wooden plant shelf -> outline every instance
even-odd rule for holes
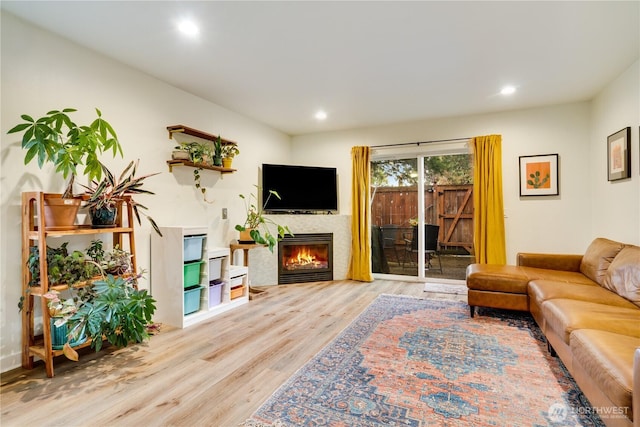
[[[35,343],[29,347],[29,351],[43,360],[47,355],[47,351],[45,348],[43,337],[37,337]],[[92,344],[91,338],[87,338],[87,340],[80,344],[72,346],[73,350],[78,350],[83,348],[88,347]],[[62,349],[51,349],[51,356],[56,357],[63,355],[64,353]]]
[[[192,128],[182,125],[174,125],[170,126],[166,126],[169,133],[169,138],[172,139],[174,133],[179,133],[192,136],[203,139],[211,141],[216,141],[218,138],[218,136]],[[233,141],[227,140],[221,137],[221,141],[223,145],[237,145],[237,143]]]
[[[50,229],[45,228],[44,237],[56,237],[78,235],[90,235],[108,233],[128,233],[133,232],[133,227],[121,227],[99,228],[93,228],[89,225],[79,225],[74,228],[62,230]],[[38,231],[38,227],[34,227],[34,230],[28,231],[28,236],[30,239],[37,240],[41,234]]]
[[[187,166],[197,168],[199,168],[216,171],[223,173],[223,174],[228,173],[232,173],[236,171],[236,169],[220,167],[221,166],[215,166],[196,163],[186,160],[167,160],[167,164],[169,165],[169,170],[171,173],[174,166]]]
[[[54,377],[54,358],[63,354],[63,350],[53,349],[51,342],[50,317],[46,298],[42,296],[52,290],[62,290],[87,286],[88,282],[70,285],[66,284],[49,284],[46,259],[47,238],[66,236],[71,237],[105,234],[111,235],[111,245],[123,248],[127,239],[131,257],[132,271],[137,272],[135,247],[133,207],[131,203],[126,203],[126,207],[122,207],[117,217],[115,226],[107,228],[94,228],[82,225],[61,229],[57,229],[48,225],[45,221],[44,208],[45,200],[51,198],[60,198],[61,195],[38,192],[22,192],[22,294],[24,298],[22,312],[22,367],[31,370],[34,366],[34,357],[38,357],[44,361],[47,377]],[[32,278],[28,265],[31,248],[37,248],[39,259],[40,282],[38,286],[30,286]],[[40,313],[42,317],[42,335],[36,337],[35,328],[35,320],[36,304],[40,305]],[[81,348],[90,345],[90,339],[86,342],[73,348]]]

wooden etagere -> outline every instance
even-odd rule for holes
[[[45,200],[49,198],[59,198],[61,195],[39,192],[22,192],[22,294],[24,298],[22,313],[22,366],[26,369],[33,369],[34,357],[44,360],[47,377],[53,377],[54,373],[53,362],[54,358],[63,354],[62,350],[53,350],[52,345],[49,312],[46,299],[41,296],[52,290],[64,290],[70,288],[65,285],[51,286],[48,281],[46,257],[47,240],[53,238],[101,234],[112,234],[112,244],[124,248],[125,238],[128,238],[129,250],[132,256],[131,260],[133,272],[137,271],[133,222],[133,212],[131,204],[125,204],[118,214],[115,227],[109,228],[91,228],[91,226],[78,226],[72,229],[61,230],[49,228],[45,222],[44,207]],[[40,281],[39,286],[30,286],[31,276],[28,266],[30,247],[38,247],[40,263]],[[34,314],[36,299],[40,299],[43,329],[42,335],[35,335]],[[89,340],[75,347],[76,349],[88,346],[92,343]]]

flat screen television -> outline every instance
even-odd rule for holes
[[[306,166],[267,164],[262,164],[262,203],[267,203],[263,206],[266,212],[275,213],[335,213],[338,209],[337,168]],[[269,190],[275,190],[282,198],[269,197]]]

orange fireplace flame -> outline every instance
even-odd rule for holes
[[[290,264],[305,265],[313,263],[316,259],[315,255],[310,252],[306,247],[300,250],[290,258],[289,263]]]
[[[327,267],[327,261],[318,257],[318,252],[311,247],[307,246],[301,246],[294,249],[288,258],[283,258],[283,264],[287,270],[296,269],[325,268]]]

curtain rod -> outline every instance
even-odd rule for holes
[[[472,137],[467,137],[465,138],[460,138],[446,139],[426,141],[416,142],[404,143],[394,144],[390,144],[371,146],[370,148],[396,147],[412,145],[420,146],[421,144],[425,144],[442,142],[467,141],[472,139]]]

